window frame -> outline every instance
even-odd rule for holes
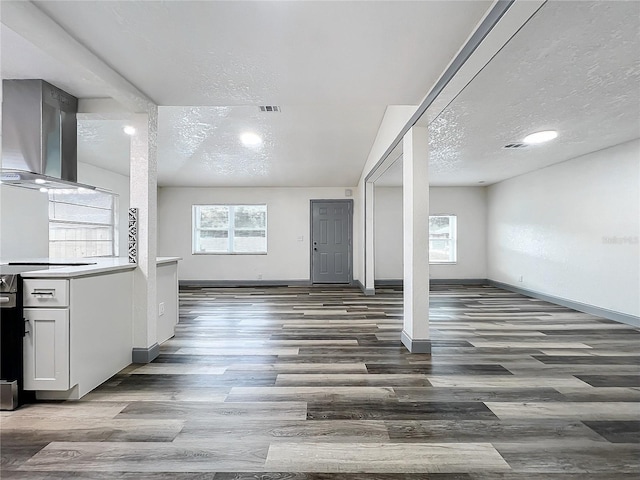
[[[192,251],[192,255],[268,255],[268,205],[265,203],[217,203],[215,204],[192,204],[192,211],[191,227],[192,239],[191,246]],[[201,207],[226,207],[229,209],[227,233],[227,251],[197,251],[197,244],[199,237],[198,232],[203,231],[207,231],[224,230],[224,228],[206,228],[204,229],[199,227],[200,219],[198,212]],[[235,229],[235,207],[264,207],[265,217],[265,223],[264,228],[258,229],[243,228]],[[233,251],[234,240],[236,231],[264,231],[265,247],[265,251],[243,252]]]
[[[443,240],[449,242],[452,246],[453,260],[433,260],[429,257],[429,265],[454,265],[458,263],[458,254],[457,250],[458,244],[458,237],[457,214],[441,213],[439,214],[429,214],[429,220],[434,217],[448,217],[449,219],[454,218],[453,225],[452,227],[450,219],[450,230],[452,238],[446,239],[432,239],[430,230],[429,232],[429,255],[431,258],[431,240]]]
[[[87,195],[100,194],[108,196],[110,200],[110,205],[108,208],[68,201],[64,201],[62,196],[66,193],[79,194],[79,190],[73,189],[51,189],[48,193],[48,249],[49,257],[54,259],[69,258],[79,258],[102,257],[107,258],[117,256],[119,251],[119,210],[119,196],[115,193],[98,189],[86,193]],[[106,240],[76,239],[58,239],[52,238],[52,225],[57,225],[61,226],[66,225],[82,228],[83,226],[89,228],[93,227],[106,228],[110,230],[111,239]],[[109,223],[94,222],[81,220],[71,220],[55,218],[56,205],[66,205],[96,210],[101,210],[110,212],[110,216]],[[53,249],[53,244],[72,243],[80,243],[82,242],[86,244],[93,242],[104,244],[109,244],[111,253],[103,255],[91,255],[88,257],[66,255],[61,257],[56,255]],[[54,213],[52,217],[52,209]]]

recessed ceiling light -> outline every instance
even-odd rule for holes
[[[123,128],[124,133],[131,136],[135,134],[136,133],[136,129],[132,126],[128,125]]]
[[[246,132],[241,135],[240,138],[242,142],[245,146],[254,146],[258,145],[262,143],[262,138],[258,135],[254,133],[250,132]]]
[[[548,131],[542,131],[530,134],[525,137],[523,141],[528,144],[537,144],[546,142],[555,139],[558,135],[557,131],[550,130]]]
[[[46,184],[47,182],[46,180],[42,179],[36,179],[35,182],[37,184]]]
[[[46,189],[48,188],[42,187],[38,190],[43,193],[46,193],[50,190]]]

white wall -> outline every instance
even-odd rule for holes
[[[18,187],[0,185],[0,258],[6,259],[45,258],[49,256],[48,207],[48,195],[39,191]],[[127,255],[127,240],[129,193],[129,181],[128,177],[78,161],[78,182],[108,190],[119,195],[118,199],[119,209],[119,245],[120,255]]]
[[[354,212],[354,279],[365,283],[365,209],[365,179],[415,112],[418,106],[396,105],[388,105],[365,164],[356,190]]]
[[[115,256],[126,256],[128,247],[128,219],[129,197],[129,177],[86,163],[78,162],[78,182],[108,190],[118,195],[118,251]]]
[[[194,188],[160,187],[158,198],[158,248],[160,256],[178,256],[184,258],[179,264],[179,280],[238,280],[242,281],[257,280],[261,274],[263,280],[310,280],[310,199],[345,199],[345,188],[355,189],[352,187],[318,188]],[[192,255],[192,204],[226,204],[267,204],[267,241],[268,255]]]
[[[0,185],[0,258],[5,260],[44,257],[48,257],[49,250],[48,241],[48,195],[37,190],[32,190],[20,187]]]
[[[394,280],[403,280],[403,200],[401,187],[375,187],[374,192],[375,205],[374,216],[375,275],[375,279]]]
[[[638,316],[640,312],[640,247],[638,240],[640,229],[640,141],[636,140],[558,164],[524,175],[488,187],[488,275],[490,279],[533,291],[622,313]]]
[[[157,302],[164,305],[164,313],[160,315],[160,307],[157,315],[156,328],[157,341],[160,345],[170,338],[174,336],[175,330],[175,326],[178,322],[179,317],[178,294],[178,282],[177,263],[173,262],[171,263],[161,263],[157,264],[156,276],[157,282]]]
[[[458,241],[457,252],[457,263],[453,265],[430,264],[430,278],[439,279],[485,279],[487,274],[486,255],[486,187],[430,187],[430,215],[443,214],[453,214],[457,216]],[[375,276],[377,280],[399,280],[403,279],[402,194],[402,187],[375,187]]]

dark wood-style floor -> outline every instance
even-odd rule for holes
[[[398,289],[380,289],[375,297],[364,297],[357,289],[328,287],[254,288],[191,288],[181,290],[181,320],[174,338],[162,345],[162,354],[151,364],[130,366],[78,402],[33,404],[1,415],[2,479],[191,479],[390,480],[394,479],[613,480],[640,479],[640,330],[488,286],[434,286],[431,303],[432,356],[409,354],[400,344],[403,293]]]

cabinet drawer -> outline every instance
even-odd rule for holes
[[[53,280],[37,279],[24,279],[24,307],[67,307],[69,304],[69,284],[68,280],[57,279]]]

